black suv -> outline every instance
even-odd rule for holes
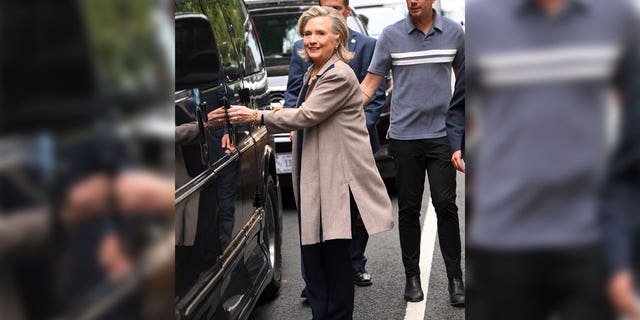
[[[281,237],[282,225],[280,193],[275,166],[274,141],[263,126],[243,125],[229,125],[218,128],[206,127],[207,113],[221,106],[240,104],[257,109],[270,108],[267,78],[261,49],[251,21],[242,0],[177,0],[175,4],[175,51],[176,55],[175,96],[176,150],[175,162],[176,258],[176,319],[246,319],[259,297],[272,298],[278,293],[281,277]],[[234,146],[222,148],[223,141],[229,141]]]

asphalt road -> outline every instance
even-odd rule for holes
[[[423,231],[425,217],[428,222],[427,229],[423,233],[421,257],[421,266],[423,281],[423,290],[427,290],[425,303],[407,303],[403,298],[403,294],[405,278],[401,258],[397,224],[397,199],[392,190],[391,197],[396,218],[396,226],[393,230],[371,236],[365,254],[368,258],[367,267],[373,278],[373,285],[366,287],[355,287],[354,320],[384,319],[405,319],[409,320],[428,319],[464,319],[464,308],[455,308],[448,305],[447,281],[443,261],[435,233],[435,213],[430,205],[429,191],[427,183],[423,199],[421,220],[423,221]],[[284,197],[283,243],[283,279],[279,296],[274,301],[259,303],[255,308],[249,320],[278,320],[289,319],[294,320],[311,319],[311,308],[302,304],[300,293],[304,286],[300,273],[300,254],[297,221],[295,207],[290,197]],[[465,231],[464,220],[464,175],[458,174],[457,202],[459,211],[463,244]],[[432,251],[432,259],[428,259]],[[464,248],[462,262],[464,260]]]

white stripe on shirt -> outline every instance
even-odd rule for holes
[[[487,54],[477,59],[485,84],[493,86],[503,86],[516,85],[563,81],[581,81],[606,80],[613,75],[615,64],[621,53],[620,47],[603,44],[604,45],[567,46],[538,49],[526,52],[520,51],[515,52]]]
[[[481,66],[491,68],[504,68],[515,67],[525,65],[530,66],[534,65],[557,64],[561,64],[573,62],[577,60],[589,60],[593,61],[612,60],[618,57],[621,51],[620,47],[611,45],[586,45],[584,46],[573,46],[546,48],[535,50],[519,51],[515,52],[490,54],[480,57],[478,61]]]
[[[506,86],[541,83],[545,83],[561,81],[578,81],[601,80],[607,80],[612,74],[613,69],[611,65],[603,64],[595,64],[591,65],[578,65],[530,68],[524,68],[516,70],[501,70],[499,69],[485,73],[483,79],[486,85],[493,86]]]
[[[423,57],[437,55],[454,55],[457,53],[457,49],[443,49],[441,50],[433,50],[417,51],[401,53],[391,53],[391,57],[394,59],[414,57]]]
[[[431,58],[415,59],[403,60],[393,61],[392,64],[393,65],[399,66],[404,65],[414,65],[418,64],[435,63],[439,63],[452,62],[454,59],[454,57],[440,57],[436,58]]]

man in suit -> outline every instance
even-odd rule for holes
[[[367,260],[364,254],[369,236],[365,229],[357,207],[351,198],[352,229],[351,254],[355,285],[367,286],[372,284],[371,275],[364,269]],[[366,36],[353,30],[349,29],[348,50],[355,53],[354,58],[348,63],[355,73],[360,82],[365,76],[375,48],[375,39]],[[293,47],[288,77],[287,89],[285,93],[285,108],[295,108],[299,93],[301,89],[304,75],[310,64],[306,62],[297,54],[303,47],[303,40],[297,40]],[[375,126],[377,120],[385,104],[386,99],[385,94],[386,87],[384,82],[378,89],[373,100],[365,106],[366,123],[369,134],[372,150],[375,154],[379,147],[379,142]],[[319,5],[334,8],[342,14],[346,19],[351,13],[348,0],[320,0]],[[306,296],[304,290],[302,296]]]
[[[640,214],[637,209],[640,205],[640,128],[636,125],[640,119],[640,96],[636,93],[627,95],[626,107],[622,109],[621,126],[619,134],[620,140],[617,149],[612,158],[608,172],[606,184],[603,190],[603,199],[602,208],[606,250],[609,260],[609,273],[608,294],[612,304],[616,311],[632,319],[640,319],[640,304],[637,297],[640,292],[640,282],[638,278],[640,274]],[[626,88],[629,92],[640,85],[640,77],[630,72],[635,77]]]
[[[451,101],[449,109],[446,116],[446,122],[447,134],[451,148],[452,154],[451,161],[456,170],[465,173],[465,166],[463,160],[465,136],[465,89],[464,64],[463,64],[460,69],[458,78],[456,76],[455,89]]]

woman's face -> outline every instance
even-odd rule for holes
[[[311,60],[318,66],[322,66],[332,55],[338,45],[339,36],[332,31],[331,20],[329,17],[315,17],[308,21],[305,26],[303,35],[305,51]]]

